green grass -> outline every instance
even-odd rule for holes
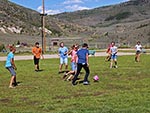
[[[150,66],[149,64],[150,60],[149,55],[141,55],[141,63],[134,63],[134,56],[122,56],[118,57],[118,69],[109,69],[109,62],[105,62],[103,57],[90,57],[90,67],[91,73],[89,78],[91,85],[87,86],[80,84],[72,87],[71,82],[65,81],[62,80],[62,75],[57,74],[59,61],[58,59],[49,59],[41,60],[40,64],[43,71],[39,72],[34,72],[33,61],[30,60],[26,61],[15,61],[18,68],[17,73],[17,78],[20,83],[20,86],[18,86],[14,89],[9,89],[8,87],[10,76],[9,72],[3,67],[5,62],[0,62],[0,113],[150,113]],[[93,82],[92,77],[97,74],[100,78],[99,82]],[[79,77],[83,80],[84,73]]]

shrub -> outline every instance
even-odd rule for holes
[[[1,53],[4,49],[5,51],[5,45],[4,44],[0,44],[0,51]]]
[[[131,15],[133,14],[130,12],[121,12],[123,13],[119,13],[113,16],[110,16],[104,20],[106,21],[115,20],[113,19],[119,20],[127,18]]]

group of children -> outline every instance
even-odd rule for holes
[[[67,47],[65,47],[63,42],[61,42],[58,50],[60,59],[59,72],[60,73],[64,72],[62,70],[63,64],[65,64],[65,70],[68,70],[68,55],[71,55],[71,66],[72,70],[64,74],[63,79],[68,80],[72,80],[72,85],[76,85],[77,84],[78,76],[79,75],[82,68],[84,68],[85,72],[86,72],[85,75],[83,82],[84,85],[89,85],[88,77],[90,73],[89,66],[89,57],[88,59],[89,54],[88,45],[87,43],[83,43],[82,46],[83,47],[79,49],[79,45],[77,44],[73,45],[69,51]],[[11,77],[10,81],[9,88],[15,88],[15,86],[17,86],[16,78],[16,74],[15,70],[17,69],[14,60],[14,54],[16,50],[15,47],[11,46],[9,47],[10,51],[7,57],[5,66],[7,70],[11,73]],[[111,60],[110,64],[110,68],[117,68],[117,54],[118,50],[116,46],[115,47],[115,42],[111,42],[107,50],[108,55],[106,58],[107,62]],[[38,72],[39,70],[39,61],[41,57],[44,58],[42,54],[42,50],[39,46],[39,44],[37,41],[35,44],[35,47],[32,48],[32,53],[34,57],[34,59],[35,71]],[[136,52],[135,61],[138,62],[140,61],[140,54],[142,50],[142,46],[138,40],[136,47],[135,45]],[[115,64],[114,66],[112,65]]]
[[[83,82],[84,85],[89,85],[88,77],[90,73],[88,61],[88,57],[89,53],[88,48],[88,44],[85,43],[83,44],[81,49],[80,50],[78,44],[73,45],[71,48],[71,50],[67,50],[69,49],[63,45],[65,44],[62,42],[60,43],[60,47],[58,51],[59,52],[60,60],[59,73],[62,73],[63,72],[62,69],[63,64],[65,64],[65,68],[67,71],[68,67],[68,55],[71,55],[71,66],[72,70],[64,74],[63,79],[68,80],[72,80],[72,85],[76,85],[76,80],[78,79],[78,75],[79,75],[82,68],[84,68],[85,72],[86,72]],[[68,76],[69,74],[69,78]]]
[[[105,60],[108,61],[109,61],[111,60],[110,64],[110,68],[114,68],[112,67],[117,68],[118,68],[117,63],[117,54],[118,50],[116,46],[115,47],[115,42],[111,42],[111,43],[108,47],[106,52],[108,55]],[[112,65],[115,64],[114,66]]]
[[[118,50],[116,46],[115,47],[115,42],[111,42],[111,43],[108,47],[106,53],[108,54],[105,60],[106,61],[110,61],[111,60],[110,64],[110,68],[114,68],[112,67],[117,68],[118,68],[117,63],[117,54]],[[140,62],[140,57],[142,50],[142,46],[139,40],[135,46],[136,53],[135,58],[135,62]],[[114,66],[112,65],[115,64]]]

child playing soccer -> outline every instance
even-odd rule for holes
[[[32,48],[32,53],[34,56],[34,60],[35,70],[37,73],[40,69],[39,68],[39,62],[41,55],[43,59],[44,58],[42,54],[42,50],[39,46],[39,43],[37,41],[35,44],[35,47]]]
[[[85,43],[83,44],[81,49],[77,51],[77,60],[78,58],[77,65],[77,71],[72,81],[72,85],[76,85],[76,81],[80,72],[83,67],[85,71],[86,72],[83,83],[85,85],[89,85],[88,77],[90,73],[88,61],[88,58],[89,52],[87,48],[88,48],[88,44]]]
[[[17,86],[16,78],[16,74],[15,70],[17,70],[14,60],[14,54],[16,50],[13,46],[11,46],[9,47],[10,51],[9,54],[7,56],[6,64],[5,65],[6,69],[10,72],[11,76],[9,87],[10,88],[15,88],[16,84]]]
[[[115,47],[115,42],[112,42],[112,47],[110,48],[111,58],[110,68],[112,68],[113,67],[113,63],[115,63],[115,66],[114,67],[117,68],[118,68],[117,65],[117,53],[118,51],[116,45]]]
[[[64,63],[65,65],[65,70],[69,69],[68,68],[68,57],[67,52],[68,54],[68,48],[64,46],[64,44],[62,41],[60,44],[60,49],[59,47],[58,51],[60,58],[59,72],[60,73],[62,73],[62,68]]]
[[[110,49],[112,46],[110,43],[109,45],[106,52],[107,53],[107,57],[106,57],[105,61],[110,61],[111,57],[111,53]]]
[[[77,59],[76,54],[78,50],[78,45],[77,44],[72,46],[70,52],[69,50],[68,55],[71,55],[71,66],[72,70],[65,74],[64,73],[63,79],[67,80],[66,79],[66,78],[69,74],[70,75],[67,79],[68,81],[72,79],[73,79],[75,72],[76,74],[77,65],[77,63],[76,65]]]
[[[140,40],[139,42],[138,40],[137,45],[135,45],[136,52],[135,61],[138,62],[140,61],[140,56],[142,49],[142,45],[140,44]]]

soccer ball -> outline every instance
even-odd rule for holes
[[[99,79],[98,75],[95,75],[93,78],[94,82],[97,82]]]

